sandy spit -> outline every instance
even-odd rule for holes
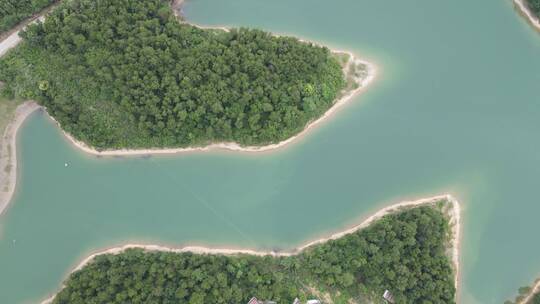
[[[416,207],[423,205],[431,205],[443,200],[448,201],[447,210],[447,216],[449,217],[451,228],[451,249],[449,253],[455,270],[455,281],[456,291],[458,288],[460,274],[459,269],[460,228],[461,224],[461,215],[460,204],[455,198],[448,194],[413,201],[406,201],[388,206],[380,210],[366,219],[361,223],[348,229],[314,241],[309,242],[289,252],[259,251],[252,249],[218,248],[213,248],[197,246],[175,247],[169,247],[160,245],[128,244],[121,246],[98,251],[91,254],[80,262],[70,273],[80,270],[89,263],[97,256],[105,254],[119,254],[129,249],[143,249],[149,252],[161,251],[163,252],[182,253],[189,252],[197,254],[230,255],[236,255],[245,254],[259,256],[274,256],[274,257],[295,255],[312,246],[324,243],[328,241],[337,239],[367,227],[384,216],[407,208]],[[40,303],[43,304],[51,304],[56,294]]]
[[[515,5],[519,10],[522,15],[527,18],[530,24],[538,30],[540,31],[540,20],[535,16],[533,14],[525,3],[524,0],[514,0]]]
[[[2,214],[10,202],[15,190],[17,179],[17,166],[16,135],[19,128],[28,116],[40,107],[36,102],[27,102],[17,107],[13,120],[8,124],[1,139],[0,148],[0,215]]]

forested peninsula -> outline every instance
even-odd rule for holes
[[[4,32],[8,31],[24,20],[30,17],[34,14],[39,12],[43,9],[49,6],[58,1],[59,0],[0,0],[0,36]]]
[[[396,303],[455,303],[455,272],[449,254],[452,250],[454,228],[452,204],[446,197],[418,205],[398,208],[371,223],[366,227],[325,242],[310,245],[295,254],[284,253],[250,254],[241,253],[231,254],[151,251],[140,249],[119,250],[113,254],[98,254],[71,274],[62,290],[50,301],[55,304],[104,303],[246,303],[252,297],[284,303],[291,303],[298,297],[304,304],[306,299],[317,298],[327,303],[384,303],[383,294],[388,289]]]
[[[331,108],[337,99],[358,87],[357,79],[366,76],[367,67],[363,65],[347,65],[349,55],[333,53],[327,48],[289,37],[278,37],[264,31],[241,28],[228,31],[200,28],[178,20],[174,14],[168,1],[158,0],[139,1],[131,0],[74,0],[61,3],[43,22],[31,25],[21,34],[25,42],[0,60],[0,81],[6,83],[1,93],[9,97],[37,100],[68,134],[98,150],[191,147],[199,147],[222,142],[233,142],[243,146],[261,146],[281,142],[297,134]]]

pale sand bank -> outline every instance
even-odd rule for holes
[[[352,53],[344,50],[331,50],[334,55],[345,54],[349,57],[348,63],[343,67],[343,72],[346,78],[349,71],[355,67],[364,66],[366,74],[362,77],[355,77],[354,80],[358,87],[353,90],[344,92],[344,95],[335,101],[333,105],[319,118],[307,124],[303,131],[279,143],[262,146],[242,146],[234,142],[230,142],[214,143],[206,146],[196,147],[174,148],[127,149],[111,150],[105,150],[99,151],[83,142],[76,139],[70,134],[64,131],[62,132],[68,140],[75,146],[86,153],[98,156],[131,156],[146,155],[173,154],[221,150],[229,151],[253,153],[260,152],[266,152],[282,148],[287,145],[299,139],[314,127],[330,117],[337,112],[340,108],[359,94],[369,85],[375,80],[377,73],[377,68],[374,64],[358,58]],[[184,0],[172,1],[172,8],[175,15],[180,18],[179,13]],[[188,23],[189,24],[204,29],[209,29],[222,30],[227,32],[231,30],[226,27],[209,27]],[[324,46],[315,42],[299,39],[299,41],[322,47]],[[59,123],[53,119],[58,125],[62,129]],[[281,35],[273,34],[278,37]]]
[[[8,124],[0,141],[0,215],[2,214],[10,202],[15,190],[17,179],[17,159],[16,144],[17,132],[22,124],[29,115],[40,107],[36,102],[27,102],[17,107],[13,120]]]
[[[522,15],[527,18],[530,24],[536,29],[540,31],[540,20],[535,16],[533,14],[525,3],[524,0],[514,0],[515,5],[519,10]]]
[[[540,292],[540,279],[537,279],[535,283],[527,295],[519,301],[516,302],[516,304],[526,304],[532,299],[534,295]]]
[[[175,253],[182,253],[189,252],[197,254],[207,254],[234,255],[245,254],[259,256],[288,256],[295,255],[312,246],[324,243],[328,241],[337,239],[367,227],[384,216],[407,208],[416,207],[423,205],[432,205],[443,200],[447,201],[445,212],[449,218],[451,229],[451,242],[449,251],[454,269],[456,293],[456,298],[458,295],[459,280],[460,274],[459,261],[461,214],[460,205],[458,201],[449,194],[413,201],[406,201],[391,205],[380,210],[366,219],[361,223],[351,228],[314,241],[309,242],[289,252],[261,251],[250,249],[220,248],[211,248],[198,246],[170,247],[160,245],[130,244],[98,251],[93,253],[79,263],[70,273],[80,270],[89,263],[97,256],[105,254],[119,254],[129,249],[143,249],[146,251],[159,251]],[[56,293],[44,301],[40,304],[47,304],[52,303]]]

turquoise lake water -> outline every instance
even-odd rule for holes
[[[514,10],[510,0],[451,1],[291,0],[189,0],[185,8],[188,20],[207,25],[250,26],[318,41],[332,47],[352,51],[380,67],[378,80],[369,90],[292,146],[274,153],[256,154],[217,152],[145,158],[98,158],[81,153],[69,145],[45,115],[38,113],[31,116],[19,134],[20,175],[17,193],[10,207],[0,218],[0,303],[36,303],[55,292],[72,267],[93,250],[134,241],[178,246],[193,244],[271,249],[291,249],[306,241],[351,225],[387,204],[451,192],[463,204],[462,280],[460,286],[461,303],[501,303],[515,295],[517,288],[531,283],[540,273],[540,243],[538,239],[540,200],[537,194],[540,183],[540,36]]]

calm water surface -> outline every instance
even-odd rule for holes
[[[33,114],[20,133],[20,183],[13,204],[0,218],[0,303],[34,303],[56,291],[69,270],[92,250],[134,241],[175,245],[195,244],[284,249],[293,248],[304,241],[348,226],[388,203],[451,192],[463,203],[464,215],[461,297],[463,303],[501,303],[540,274],[540,243],[537,236],[540,204],[537,193],[540,183],[540,94],[540,37],[515,13],[510,0],[451,1],[291,0],[190,0],[185,9],[188,19],[206,25],[250,26],[318,41],[333,47],[350,50],[381,66],[378,82],[332,119],[289,148],[272,154],[248,155],[220,152],[162,157],[100,159],[82,154],[66,143],[52,123],[42,114]]]

